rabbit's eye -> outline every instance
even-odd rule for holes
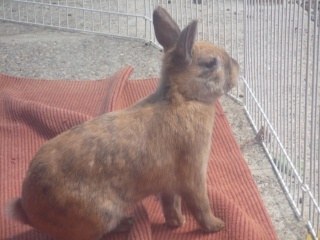
[[[215,58],[214,58],[209,61],[204,63],[204,65],[206,68],[210,68],[214,67],[217,63],[217,59]]]

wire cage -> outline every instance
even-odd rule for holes
[[[221,46],[238,61],[242,70],[241,79],[236,89],[229,96],[242,103],[252,124],[257,132],[263,131],[263,146],[294,211],[299,218],[306,219],[309,230],[314,239],[317,239],[320,229],[320,152],[320,87],[318,83],[320,76],[320,0],[154,0],[0,0],[0,19],[8,21],[38,25],[72,31],[89,32],[141,40],[160,48],[155,39],[152,23],[152,11],[158,5],[165,7],[182,28],[193,19],[198,19],[198,40],[208,40]]]
[[[320,158],[319,152],[320,146],[320,102],[319,93],[320,65],[319,61],[320,53],[319,14],[320,2],[316,0],[309,2],[302,0],[292,1],[263,0],[251,2],[245,2],[245,81],[244,106],[256,130],[264,129],[264,140],[263,145],[297,216],[306,218],[308,227],[313,237],[317,238],[319,234],[320,174],[319,170]]]

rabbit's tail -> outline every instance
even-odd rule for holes
[[[31,225],[26,213],[22,206],[21,199],[22,198],[15,198],[17,199],[13,199],[6,203],[5,208],[5,214],[7,217],[17,221],[20,221],[21,223]]]

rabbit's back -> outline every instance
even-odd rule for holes
[[[168,187],[168,182],[179,182],[177,178],[179,170],[176,165],[180,165],[180,161],[187,161],[186,158],[198,157],[192,155],[209,146],[211,131],[205,125],[212,125],[213,116],[208,118],[208,114],[213,115],[213,108],[204,106],[196,102],[189,102],[183,106],[179,105],[175,106],[165,101],[156,103],[149,103],[147,98],[143,107],[140,102],[138,107],[134,106],[128,109],[113,113],[109,113],[85,123],[74,127],[46,143],[38,152],[32,161],[25,180],[24,189],[32,188],[26,182],[37,183],[37,188],[32,187],[38,195],[63,195],[84,201],[91,202],[95,199],[110,200],[116,202],[121,202],[125,205],[138,200],[148,195],[159,192]],[[56,192],[45,190],[59,186]],[[199,151],[194,151],[195,147]],[[100,194],[95,196],[95,192]]]

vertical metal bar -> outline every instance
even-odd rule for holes
[[[154,39],[154,35],[153,24],[152,25],[153,20],[152,16],[152,12],[150,12],[150,18],[151,20],[149,22],[151,30],[150,33],[150,40],[152,41],[149,41],[155,43]],[[156,6],[155,2],[157,1],[155,0],[149,0],[151,1],[150,6],[152,9],[153,10],[154,10]],[[152,3],[152,7],[151,5]]]
[[[127,30],[126,28],[127,32],[126,30],[126,36],[129,36],[129,21],[128,12],[129,14],[128,9],[128,0],[126,0],[126,15],[127,13],[126,20],[126,24]],[[136,12],[136,9],[135,10]]]
[[[248,72],[247,68],[249,67],[248,60],[247,52],[248,36],[247,37],[248,33],[247,26],[248,26],[247,19],[247,0],[244,0],[243,3],[243,23],[244,31],[243,29],[244,35],[244,78],[247,79],[248,77]],[[244,93],[244,103],[246,103],[246,99],[247,94],[246,90]],[[237,1],[238,3],[238,0]],[[238,34],[238,31],[237,32]],[[239,58],[238,59],[239,61]]]
[[[11,21],[13,18],[13,12],[12,5],[12,1],[10,1],[10,11]],[[4,1],[3,0],[3,2],[4,2]]]
[[[173,13],[173,4],[171,4],[170,13],[170,14],[172,17],[173,18],[174,18]]]
[[[296,153],[297,145],[297,140],[294,144],[293,139],[297,139],[297,128],[293,126],[296,125],[297,121],[297,105],[298,104],[293,101],[294,100],[293,95],[297,97],[297,82],[294,82],[295,79],[293,69],[297,69],[296,60],[297,62],[297,55],[294,55],[295,51],[294,52],[294,47],[297,41],[296,39],[295,32],[296,7],[297,4],[295,2],[293,10],[293,25],[291,29],[292,31],[292,37],[293,41],[291,47],[291,53],[292,59],[290,62],[292,63],[291,72],[292,85],[291,86],[291,100],[290,102],[293,114],[292,115],[291,127],[292,135],[290,144],[291,146],[291,155],[293,159],[293,163],[296,167],[297,170],[299,174],[301,174],[300,170],[297,166],[297,159],[298,157]],[[296,179],[297,181],[296,175],[294,175],[293,180],[294,184],[293,189],[293,196],[296,196],[295,200],[295,204],[299,207],[299,195],[297,195],[297,188]],[[297,103],[297,98],[296,97],[296,101]]]
[[[2,7],[3,19],[6,19],[5,8],[4,1],[2,1]],[[18,4],[19,18],[20,21],[20,16],[19,3]]]
[[[225,0],[223,0],[223,16],[224,22],[223,20],[224,30],[224,48],[226,48],[226,11],[225,4]]]
[[[29,18],[28,9],[28,3],[25,3],[26,10],[26,14],[27,22],[29,22]]]
[[[285,55],[284,57],[285,51],[285,34],[286,30],[285,27],[285,19],[284,4],[282,4],[281,11],[281,29],[280,34],[281,32],[280,39],[280,45],[281,43],[280,52],[280,78],[279,80],[280,84],[280,88],[278,89],[285,89],[285,82],[286,84],[284,73]],[[285,97],[281,96],[285,94],[285,91],[281,91],[281,95],[279,91],[280,104],[279,108],[279,136],[282,143],[284,143],[285,139],[285,121],[283,117],[284,108],[285,102]],[[284,173],[284,164],[280,164],[280,172]],[[284,86],[281,84],[284,83]],[[283,158],[283,162],[285,161]],[[281,153],[282,155],[282,150]]]
[[[265,37],[265,24],[264,26],[265,9],[264,0],[260,0],[259,3],[259,16],[260,14],[259,21],[260,21],[259,26],[260,35],[259,38],[260,43],[259,50],[260,52],[259,57],[259,61],[260,77],[260,81],[262,81],[262,87],[257,86],[259,89],[259,102],[263,109],[265,109],[265,100],[264,102],[266,86],[265,88],[266,81],[265,76],[266,67],[265,69],[265,51],[264,47]],[[259,116],[257,126],[265,126],[264,122],[264,118],[260,110],[259,112]]]
[[[118,31],[118,37],[120,34],[120,16],[119,11],[120,13],[119,8],[119,1],[117,1],[117,14],[118,12],[117,17]],[[146,34],[145,37],[146,39]]]
[[[191,12],[191,19],[193,19],[193,9],[192,0],[189,0]]]
[[[204,14],[203,7],[203,1],[201,1],[201,21],[202,25],[201,23],[202,27],[202,39],[201,39],[203,42],[204,38],[204,21],[205,23],[203,12]]]
[[[135,35],[137,38],[138,34],[138,19],[136,15],[135,20],[136,33]],[[138,0],[135,0],[134,4],[135,2],[135,9],[137,9],[137,2],[136,1]]]
[[[42,21],[43,26],[44,24],[44,18],[43,5],[43,0],[41,0],[42,6],[41,4],[41,9]]]
[[[295,122],[294,126],[295,132],[295,139],[299,139],[295,141],[295,165],[299,174],[300,177],[301,175],[301,163],[300,165],[301,157],[301,131],[299,123],[298,117],[300,113],[299,109],[301,105],[300,101],[299,100],[298,102],[296,97],[296,102],[294,105],[295,118],[294,122]],[[294,39],[296,39],[295,46],[296,47],[295,52],[295,67],[296,71],[295,76],[295,84],[294,95],[298,97],[299,86],[301,90],[301,86],[298,82],[298,58],[299,54],[298,53],[299,41],[299,37],[300,15],[300,7],[298,7],[297,26],[297,27],[293,29],[294,33]],[[294,190],[296,193],[297,198],[296,203],[297,206],[299,206],[300,200],[300,186],[296,184],[297,175],[294,180],[295,184]],[[294,8],[294,13],[296,13],[296,11]],[[296,19],[295,15],[293,19]],[[301,98],[301,95],[299,95],[299,98]],[[295,7],[296,9],[296,5],[295,3]]]
[[[208,39],[206,40],[211,41],[211,35],[210,31],[209,18],[210,17],[209,10],[209,2],[207,2],[207,8],[206,6],[207,13],[206,11],[207,15],[207,18],[206,16],[207,23],[206,21],[207,27]]]
[[[37,16],[36,18],[37,14],[36,7],[37,6],[34,2],[32,5],[33,12],[34,22],[35,24],[36,22]]]
[[[94,31],[95,30],[94,25],[94,19],[93,4],[93,0],[90,0],[91,5],[91,9],[90,14],[91,12],[91,21],[92,31]]]
[[[196,7],[196,19],[200,18],[198,16],[198,9],[199,11],[198,7],[198,3],[197,0],[196,1],[195,3]]]
[[[196,13],[196,19],[199,19],[198,12],[199,11],[198,6],[198,1],[197,0],[195,1],[196,9],[195,7]],[[199,30],[197,33],[197,40],[199,40]]]
[[[299,144],[303,150],[303,151],[300,156],[304,155],[303,156],[303,165],[304,173],[303,178],[303,182],[305,185],[307,180],[306,175],[306,169],[307,164],[306,159],[306,144],[307,143],[303,144],[303,149],[302,146],[301,138],[302,132],[302,104],[299,104]],[[300,56],[300,79],[300,83],[303,83],[302,67],[303,63],[303,50],[304,22],[304,13],[302,10],[302,22],[301,37]],[[304,209],[305,203],[304,205],[305,195],[305,191],[302,191],[302,215],[304,215]],[[299,95],[302,99],[302,85],[300,85],[299,91]],[[302,9],[305,9],[305,1],[302,1]]]
[[[247,47],[249,50],[249,56],[250,60],[249,64],[250,68],[250,79],[249,83],[252,89],[253,87],[253,81],[255,77],[255,64],[254,60],[255,44],[254,38],[255,34],[254,24],[255,20],[255,1],[257,0],[247,0],[249,3],[249,8],[250,10],[247,17],[249,22],[250,29],[248,35],[248,39],[249,39]],[[253,99],[251,95],[250,93],[249,104],[252,118],[254,113],[253,108]],[[249,47],[250,45],[250,49]]]
[[[238,18],[238,14],[239,10],[238,5],[238,0],[236,0],[236,42],[237,56],[236,56],[238,61],[240,60],[239,57],[239,48],[238,41],[239,43],[238,38],[239,33],[238,30],[238,23],[239,25]],[[237,91],[239,94],[239,84],[237,84]]]
[[[244,49],[243,47],[244,53],[244,65],[243,69],[244,73],[244,81],[248,81],[250,77],[249,74],[250,74],[249,70],[250,66],[249,60],[248,47],[249,41],[248,32],[250,32],[250,30],[248,18],[249,11],[248,10],[247,4],[247,0],[244,0],[243,3],[243,16],[242,14],[243,19],[243,23],[244,41]],[[248,106],[248,92],[245,82],[244,85],[244,93],[243,100],[244,106]]]
[[[214,10],[214,0],[212,0],[211,6],[213,7],[211,7],[212,11],[212,21],[211,19],[212,23],[212,43],[215,43],[215,22],[214,15],[215,17]]]
[[[284,102],[283,106],[285,110],[285,115],[283,121],[283,133],[284,131],[283,144],[287,150],[288,148],[288,138],[289,134],[288,129],[290,115],[289,111],[288,102],[289,104],[288,95],[288,90],[289,82],[288,71],[287,71],[289,67],[288,60],[288,48],[289,44],[288,39],[288,9],[288,1],[285,1],[285,4],[283,4],[285,7],[285,23],[284,34],[285,32],[284,41],[284,59],[283,63],[284,67],[283,71],[284,73],[284,93],[282,97]],[[284,160],[287,166],[286,169],[287,174],[285,174],[285,183],[287,187],[288,185],[289,168],[288,159],[284,158]]]
[[[52,26],[53,25],[52,16],[52,5],[51,4],[52,4],[51,0],[50,0],[50,5],[49,9],[50,13],[50,25]]]
[[[170,4],[173,6],[171,7],[175,9],[175,19],[178,25],[181,29],[183,28],[182,21],[182,13],[180,7],[181,0],[175,0],[177,1],[173,1],[175,2]],[[181,20],[179,15],[179,14],[181,14]]]
[[[181,24],[182,28],[184,26],[183,19],[183,15],[186,14],[182,12],[183,10],[182,4],[182,0],[180,0],[180,5],[181,19]]]
[[[281,40],[279,39],[281,30],[280,29],[281,22],[280,21],[280,15],[281,17],[280,11],[280,7],[281,6],[277,5],[278,11],[278,23],[277,28],[278,32],[277,36],[279,43],[275,45],[277,45],[276,57],[277,61],[276,67],[277,65],[277,78],[276,83],[277,81],[276,94],[277,101],[276,104],[276,115],[275,113],[276,119],[276,131],[280,133],[281,135],[281,131],[279,119],[278,115],[280,114],[280,110],[282,109],[279,109],[280,103],[280,96],[279,89],[281,89],[281,79],[280,74],[281,68],[280,63],[281,53],[279,56],[280,50],[280,48]],[[276,163],[278,167],[278,158],[275,159],[277,160]]]
[[[111,28],[111,13],[108,14],[109,18],[109,33],[112,33]],[[108,0],[108,10],[110,11],[111,10],[110,3],[111,0]],[[136,23],[136,29],[137,27],[137,21]]]
[[[254,41],[253,43],[254,35],[253,23],[254,13],[254,1],[256,0],[247,0],[248,12],[246,17],[248,22],[248,35],[247,39],[248,39],[247,45],[248,53],[248,60],[249,74],[248,83],[251,87],[252,89],[252,82],[254,78],[254,58],[253,60],[254,54],[253,56],[254,50]],[[252,100],[252,96],[248,96],[248,105],[249,103],[248,111],[249,109],[252,115],[252,106],[251,102]],[[250,49],[249,47],[250,45]]]
[[[152,13],[150,13],[150,15],[151,23],[150,21],[151,27],[151,38],[153,43],[155,43],[155,36],[152,23],[153,22]],[[156,0],[152,1],[153,7],[152,5],[152,9],[155,9],[156,6],[155,1]]]
[[[317,85],[320,78],[320,64],[319,60],[320,56],[320,48],[318,44],[317,46],[316,57],[315,62],[317,63],[316,67],[315,78],[317,78]],[[318,196],[317,201],[319,205],[320,201],[320,172],[319,170],[320,166],[320,162],[318,161],[317,169],[318,171],[317,181],[318,183],[317,193],[316,195]],[[320,12],[315,10],[314,22],[315,26],[316,28],[316,26],[320,27]],[[317,150],[318,154],[317,159],[320,159],[320,140],[319,142],[320,134],[320,120],[318,117],[318,146]],[[318,31],[317,34],[314,34],[314,41],[318,43],[320,42],[320,30],[318,27]],[[318,210],[317,215],[317,227],[316,232],[319,233],[320,223],[319,224],[320,218],[320,213]],[[319,9],[319,1],[317,1],[315,5],[315,9]],[[320,107],[317,115],[320,116]],[[317,104],[319,103],[317,102],[316,102]],[[317,39],[316,37],[317,35]]]
[[[309,136],[308,133],[308,101],[309,93],[308,89],[309,85],[309,77],[308,70],[310,62],[310,51],[311,43],[310,45],[311,37],[311,30],[310,32],[311,26],[311,3],[309,3],[308,21],[307,42],[307,53],[306,66],[306,78],[305,103],[305,115],[304,120],[305,118],[304,131],[304,141],[304,147],[305,151],[304,158],[306,160],[308,156],[307,155],[307,151],[306,151],[309,146],[308,141]],[[310,168],[309,172],[310,176],[309,177],[309,188],[312,188],[312,183],[313,179],[312,172],[312,162],[310,162]],[[311,197],[309,196],[309,214],[308,219],[310,220],[312,214],[311,207],[313,203]]]
[[[265,3],[266,12],[267,16],[265,20],[266,20],[266,26],[267,30],[266,39],[266,74],[266,86],[267,92],[265,100],[266,102],[266,112],[268,117],[270,118],[270,103],[271,105],[270,97],[271,93],[270,95],[271,86],[270,88],[271,83],[270,79],[271,73],[271,59],[270,61],[271,53],[271,44],[269,41],[269,36],[273,36],[272,35],[271,27],[269,25],[270,17],[269,19],[270,12],[269,14],[270,4],[270,0],[269,1],[267,0]],[[269,144],[270,144],[268,138],[268,134],[266,134],[266,143]]]
[[[296,102],[294,105],[295,113],[296,111],[295,118],[295,139],[299,139],[296,143],[295,151],[296,161],[296,165],[299,170],[300,175],[305,174],[301,172],[301,130],[299,122],[299,118],[301,113],[301,103],[296,98]],[[296,45],[295,54],[296,52],[295,59],[295,67],[296,71],[295,80],[295,96],[299,96],[299,98],[301,98],[301,83],[299,82],[298,75],[298,66],[299,46],[299,39],[300,33],[299,35],[300,23],[300,9],[299,4],[300,6],[300,1],[298,0],[297,26],[295,30],[297,40],[296,41]],[[298,185],[296,189],[298,198],[297,199],[297,206],[299,203],[300,191],[301,191],[299,186]],[[299,91],[299,95],[298,94]]]
[[[78,12],[76,12],[75,8],[74,10],[73,14],[74,12],[75,24],[75,28],[78,29],[78,20],[77,22],[78,16]],[[74,0],[74,7],[76,7],[76,0]]]
[[[289,9],[289,15],[288,42],[288,67],[287,71],[288,81],[290,81],[288,88],[290,89],[288,92],[289,95],[287,101],[287,108],[289,109],[288,122],[287,126],[288,130],[288,141],[287,143],[289,148],[288,153],[292,162],[294,166],[296,166],[294,161],[295,157],[293,154],[293,131],[294,131],[292,126],[293,124],[294,113],[293,108],[293,95],[292,97],[293,89],[293,77],[292,73],[293,65],[293,52],[294,38],[293,34],[291,35],[292,30],[294,25],[292,27],[292,20],[294,24],[294,17],[293,19],[291,18],[292,14],[292,4],[290,4]],[[289,190],[293,197],[294,200],[295,198],[293,193],[292,182],[293,173],[292,176],[290,174],[289,179]],[[289,117],[290,115],[290,119],[289,121]]]
[[[261,88],[257,86],[257,83],[258,79],[261,80],[261,70],[260,66],[261,44],[261,37],[259,36],[261,33],[261,29],[259,32],[260,26],[260,22],[261,24],[259,10],[260,0],[256,0],[255,8],[256,20],[255,25],[256,29],[255,33],[256,41],[255,55],[256,61],[256,66],[255,70],[256,76],[254,80],[254,91],[256,94],[255,96],[259,103],[261,102],[260,99],[260,92]],[[255,116],[254,121],[256,126],[260,125],[259,124],[258,122],[259,120],[259,110],[257,106],[257,104],[255,104]]]
[[[255,74],[254,70],[255,68],[254,55],[255,45],[254,47],[255,42],[253,41],[255,32],[254,29],[254,8],[255,0],[249,0],[250,2],[250,7],[249,5],[250,10],[247,17],[249,22],[249,26],[250,30],[249,31],[248,38],[249,39],[247,47],[250,61],[248,65],[250,69],[250,75],[249,86],[253,87],[252,85]],[[248,110],[249,109],[251,113],[252,118],[253,116],[253,110],[252,97],[250,93],[249,103],[248,101],[249,106]],[[251,46],[250,48],[248,47]]]
[[[268,78],[269,86],[270,90],[269,91],[268,106],[270,120],[272,127],[275,128],[275,105],[274,107],[275,101],[275,95],[274,97],[275,89],[275,80],[276,76],[275,71],[275,49],[276,27],[276,17],[275,0],[270,0],[270,15],[271,20],[267,19],[267,23],[268,25],[270,20],[271,21],[270,26],[270,41],[269,45],[270,49],[270,60],[269,58],[270,63],[269,80]],[[276,141],[274,137],[270,138],[272,137],[267,136],[267,141],[270,141],[270,153],[273,155],[271,161],[273,161],[274,157],[274,151],[276,143]]]
[[[220,12],[219,1],[221,0],[217,0],[217,4],[218,14],[218,40],[217,44],[220,45],[220,35],[221,37],[220,30]]]
[[[85,24],[86,26],[85,12],[85,10],[82,10],[83,22],[83,30],[85,30],[86,29]],[[85,2],[84,4],[84,0],[82,0],[82,6],[84,9]]]
[[[253,47],[254,51],[253,56],[254,54],[253,62],[254,67],[253,69],[254,77],[252,80],[253,89],[256,94],[258,91],[256,84],[255,84],[257,79],[259,78],[259,72],[260,74],[258,63],[258,44],[257,39],[256,39],[252,41],[253,43]],[[258,26],[257,28],[258,22],[258,18],[257,1],[259,0],[255,0],[254,5],[254,19],[256,20],[254,25],[253,28],[253,37],[256,38],[257,38]],[[256,104],[254,105],[253,114],[253,118],[255,125],[257,121],[257,116],[258,110]]]
[[[20,9],[20,5],[21,5],[18,1],[18,18],[20,22],[21,20],[21,16],[20,11],[21,13]],[[3,6],[4,18],[5,18],[4,4],[4,0],[3,2]]]
[[[251,52],[251,61],[250,66],[252,66],[251,69],[251,77],[250,81],[251,87],[254,91],[253,80],[254,82],[256,72],[255,71],[256,66],[255,51],[256,47],[255,46],[256,43],[255,38],[256,31],[255,30],[255,23],[254,25],[256,15],[255,14],[255,10],[256,0],[251,0],[251,7],[250,5],[251,10],[250,21],[251,25],[251,29],[250,34],[251,32],[250,46],[252,46],[250,50]],[[250,98],[250,103],[251,115],[254,121],[255,116],[255,112],[253,108],[253,100],[251,95]]]
[[[251,46],[252,49],[251,38],[252,34],[251,21],[251,10],[252,10],[249,6],[248,0],[244,0],[245,2],[245,6],[244,17],[246,32],[245,30],[246,41],[245,45],[246,59],[245,63],[244,72],[245,78],[248,83],[248,85],[250,84],[252,77],[252,72],[251,74],[252,68],[251,54],[248,46]],[[245,99],[246,97],[245,103],[246,101],[246,106],[249,106],[249,92],[250,91],[246,90],[246,94]],[[247,86],[245,85],[244,85],[245,87]],[[249,107],[248,110],[249,112]]]
[[[317,24],[317,8],[315,8],[317,4],[314,4],[315,14],[314,18],[313,41],[313,56],[312,63],[313,61],[312,68],[312,87],[311,91],[312,91],[311,97],[312,95],[311,104],[311,139],[311,151],[310,158],[312,165],[312,178],[310,177],[313,181],[311,188],[313,195],[317,194],[316,193],[316,159],[315,144],[317,140],[316,137],[316,123],[318,118],[317,117],[316,111],[317,103],[318,87],[318,83],[316,74],[317,62],[316,63],[317,57],[317,48],[319,47],[319,43],[316,42],[317,30],[318,29]],[[315,207],[312,213],[312,221],[314,224],[315,220],[315,213],[316,209]],[[309,17],[311,21],[311,3],[309,3]],[[311,28],[309,30],[311,33]],[[314,225],[313,223],[313,227],[315,227]]]
[[[273,107],[272,113],[273,125],[277,132],[277,124],[278,104],[277,106],[278,101],[278,97],[279,97],[277,93],[278,89],[278,61],[279,57],[277,56],[278,52],[278,48],[279,46],[277,37],[279,36],[278,33],[279,23],[277,26],[277,23],[279,19],[278,8],[277,4],[277,0],[272,0],[273,6],[273,17],[274,15],[273,27],[274,31],[273,32],[273,53],[272,51],[274,61],[273,62],[273,74],[272,89],[274,94],[272,94],[275,99],[274,100],[272,104],[272,109]],[[273,148],[273,153],[277,152],[276,151],[276,142]],[[274,163],[277,164],[277,162]]]
[[[233,56],[233,7],[232,0],[230,0],[230,10],[231,26],[231,34],[230,32],[231,36],[231,56]]]
[[[66,0],[66,16],[67,24],[67,28],[69,28],[69,15],[68,17],[69,13],[68,0]]]
[[[265,24],[266,12],[266,4],[265,0],[260,0],[260,22],[260,35],[261,37],[260,42],[261,40],[260,47],[261,45],[260,65],[262,76],[263,85],[262,83],[263,88],[260,90],[261,106],[262,106],[264,111],[266,110],[266,102],[267,90],[266,92],[267,86],[266,87],[267,82],[266,75],[267,68],[266,61],[266,56],[265,45],[266,39],[265,41],[266,36],[265,32],[267,31]],[[260,113],[260,122],[258,126],[266,126],[265,123],[265,118],[261,112]]]
[[[152,19],[152,10],[153,12],[154,7],[152,6],[153,0],[149,0],[149,15],[148,20],[149,28],[149,37],[148,41],[150,42],[152,41],[153,29],[152,20],[150,21],[149,19]]]
[[[172,13],[172,18],[173,16],[175,14],[174,20],[175,20],[179,27],[181,28],[181,24],[178,19],[178,6],[177,8],[178,4],[177,1],[179,0],[176,0],[176,2],[175,0],[173,4],[173,2],[171,3]],[[175,11],[175,13],[174,13],[174,9]]]
[[[268,59],[269,55],[270,55],[268,50],[269,42],[268,35],[269,37],[269,21],[268,23],[269,17],[269,6],[268,1],[264,0],[264,9],[263,26],[264,30],[263,32],[264,38],[263,36],[264,41],[263,42],[264,46],[263,50],[264,52],[263,57],[264,55],[264,64],[263,62],[264,68],[264,74],[265,88],[263,93],[264,99],[264,106],[265,112],[268,118],[269,118],[269,103],[268,99],[270,94],[268,78],[270,72],[269,71],[269,64]],[[266,140],[265,142],[267,146],[269,143],[268,141],[267,130],[266,131],[264,135],[266,136]],[[266,127],[264,128],[267,129],[267,125],[266,122],[261,125]]]
[[[60,5],[60,0],[56,1],[58,2],[57,6],[58,4],[58,23],[59,29],[61,26],[61,16],[60,15],[61,11],[59,10],[61,10]]]
[[[188,2],[189,1],[185,0],[185,25],[187,25],[188,21]]]
[[[100,26],[99,26],[101,33],[102,31],[103,22],[102,13],[102,7],[101,0],[99,0],[99,7],[100,11],[99,14]]]
[[[146,38],[147,34],[147,21],[145,17],[145,28],[144,38]],[[145,12],[147,11],[146,6],[146,0],[144,0],[144,16],[146,16],[147,13]]]
[[[288,29],[287,36],[288,34],[287,43],[287,70],[286,68],[287,74],[288,83],[287,88],[287,100],[286,98],[288,112],[287,119],[287,148],[287,152],[290,158],[290,160],[293,164],[293,156],[291,152],[292,148],[292,145],[290,145],[292,137],[292,131],[291,124],[293,121],[293,114],[294,114],[290,104],[291,104],[292,94],[293,85],[291,71],[290,71],[292,67],[293,63],[292,62],[292,56],[291,47],[293,44],[293,40],[291,34],[292,25],[291,27],[292,19],[291,20],[292,11],[292,5],[291,3],[288,7],[288,3],[287,1],[288,23]],[[291,166],[289,171],[289,169],[288,170],[287,177],[288,185],[288,189],[290,193],[294,200],[294,196],[292,193],[292,182],[293,170]],[[288,167],[289,168],[289,164]]]
[[[274,41],[275,35],[275,25],[276,19],[274,5],[274,0],[269,0],[268,3],[268,11],[270,8],[270,13],[268,14],[267,21],[267,26],[269,30],[270,28],[270,39],[268,33],[267,38],[269,49],[269,51],[267,50],[269,54],[269,72],[267,80],[269,84],[268,86],[269,88],[269,92],[267,102],[268,100],[268,105],[269,119],[272,126],[274,127],[274,105],[275,99],[273,95],[274,91],[275,77],[275,59],[274,55],[275,49]],[[270,147],[270,153],[273,154],[272,149],[275,143],[273,142],[274,138],[268,138],[269,143]]]
[[[256,5],[256,14],[257,18],[256,27],[256,31],[257,43],[255,53],[257,64],[256,63],[256,68],[257,78],[253,79],[255,80],[254,84],[255,88],[255,91],[257,94],[256,98],[257,97],[259,104],[261,103],[261,87],[258,87],[258,79],[262,79],[261,62],[261,54],[262,50],[261,43],[262,43],[261,38],[261,18],[260,20],[261,15],[259,9],[260,11],[260,0],[257,0]],[[255,115],[256,115],[255,119],[255,123],[258,128],[260,124],[260,112],[258,107],[256,103],[255,106]]]

